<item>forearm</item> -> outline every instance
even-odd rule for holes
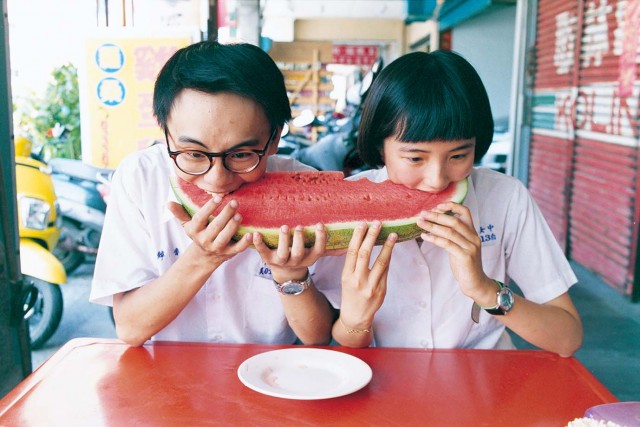
[[[566,357],[570,356],[578,350],[582,343],[583,335],[582,325],[579,316],[568,295],[565,294],[545,304],[537,304],[517,296],[513,309],[504,316],[496,316],[509,328],[529,343],[545,350],[554,352]]]
[[[334,317],[334,311],[325,297],[312,284],[306,291],[299,295],[280,295],[284,311],[290,325],[298,338],[306,345],[326,345],[330,343],[331,339],[331,327]]]
[[[139,288],[123,293],[114,296],[114,317],[118,337],[129,344],[135,346],[141,345],[161,330],[176,318],[197,293],[219,264],[193,255],[190,246],[184,253],[169,269],[165,274]]]

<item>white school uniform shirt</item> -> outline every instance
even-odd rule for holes
[[[113,177],[112,188],[93,277],[90,302],[112,306],[113,295],[140,287],[164,274],[191,242],[180,223],[166,207],[168,200],[176,200],[170,187],[169,177],[173,173],[173,161],[168,157],[165,145],[156,145],[132,154],[122,161]],[[228,343],[293,343],[296,338],[285,317],[279,295],[273,284],[270,271],[255,249],[247,249],[224,263],[217,269],[183,310],[172,322],[154,336],[153,340],[223,342]],[[269,156],[267,171],[314,170],[309,167],[289,158]]]
[[[463,294],[452,273],[447,252],[427,242],[419,246],[415,240],[395,244],[391,258],[385,299],[373,322],[375,346],[390,347],[435,348],[514,348],[503,324],[481,309],[479,324],[474,323],[471,319],[472,300]],[[506,283],[508,277],[512,278],[521,289],[527,299],[539,303],[544,303],[564,293],[577,281],[576,277],[537,206],[524,185],[515,178],[483,168],[474,168],[469,179],[469,188],[464,203],[470,210],[475,228],[482,241],[482,263],[484,271],[489,277]],[[340,275],[345,259],[341,257],[324,257],[317,262],[315,279],[318,287],[336,308],[340,307]],[[367,178],[377,183],[389,178],[384,168],[364,172],[349,179]],[[377,256],[380,250],[379,246],[374,249],[372,260]]]

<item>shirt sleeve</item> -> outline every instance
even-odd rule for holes
[[[507,220],[513,222],[507,229],[505,248],[507,255],[507,274],[520,288],[528,299],[538,303],[544,303],[568,291],[571,286],[577,282],[577,278],[572,270],[566,257],[546,221],[542,213],[529,192],[520,182],[512,197],[506,210]]]
[[[142,210],[143,203],[148,197],[144,189],[147,185],[142,169],[138,163],[125,158],[113,177],[111,191],[94,271],[90,298],[91,302],[104,305],[112,305],[112,295],[136,288],[158,276],[154,268],[154,261],[150,255],[151,242],[149,225]]]

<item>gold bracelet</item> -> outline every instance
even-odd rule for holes
[[[372,331],[369,329],[362,329],[348,328],[344,323],[341,318],[340,316],[339,319],[340,323],[345,330],[348,334],[359,333],[369,333]]]

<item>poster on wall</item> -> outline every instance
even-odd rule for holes
[[[153,90],[156,76],[163,65],[175,51],[196,41],[197,31],[170,36],[158,37],[138,35],[100,36],[89,38],[86,43],[84,66],[79,70],[82,135],[82,147],[84,160],[96,166],[114,168],[126,155],[136,150],[149,146],[162,137],[162,133],[155,120],[152,110]]]

